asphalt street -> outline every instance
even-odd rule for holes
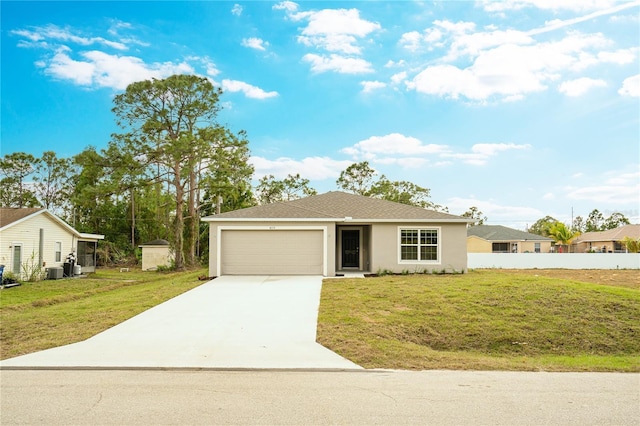
[[[598,373],[544,373],[433,371],[416,372],[396,371],[359,371],[344,372],[261,370],[253,371],[169,370],[9,370],[0,370],[1,393],[0,422],[3,426],[19,424],[74,425],[279,425],[406,425],[411,424],[456,425],[640,425],[640,374]]]

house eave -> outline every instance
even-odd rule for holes
[[[323,222],[346,223],[456,223],[465,224],[473,222],[466,219],[444,219],[432,218],[428,219],[422,218],[407,218],[385,219],[355,218],[350,217],[338,218],[218,218],[214,216],[210,216],[200,219],[204,222]]]

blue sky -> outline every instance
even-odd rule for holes
[[[494,223],[521,229],[548,214],[569,223],[572,214],[585,216],[596,207],[606,215],[619,210],[635,223],[640,223],[640,3],[603,0],[512,0],[500,2],[470,1],[347,1],[279,2],[257,1],[159,2],[1,2],[1,155],[23,150],[38,156],[47,149],[71,157],[90,145],[104,149],[116,128],[112,111],[112,98],[134,81],[188,72],[208,77],[224,91],[219,121],[234,130],[247,130],[257,178],[271,173],[280,178],[298,172],[320,191],[336,190],[335,179],[349,164],[366,160],[380,173],[393,180],[407,180],[431,189],[432,200],[458,215],[475,205]]]

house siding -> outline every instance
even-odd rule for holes
[[[444,270],[448,272],[466,272],[467,268],[466,224],[426,223],[396,222],[398,223],[374,223],[372,227],[371,272],[375,273],[380,270],[386,270],[394,273],[411,272],[422,272],[426,271],[437,272]],[[399,228],[437,228],[441,231],[439,236],[440,256],[437,263],[415,263],[399,262]]]
[[[13,244],[18,243],[22,244],[22,264],[31,262],[32,255],[34,264],[38,264],[39,258],[40,236],[40,229],[44,229],[44,236],[42,259],[46,267],[62,266],[68,254],[75,249],[75,237],[64,228],[48,216],[44,214],[40,214],[36,216],[8,228],[0,233],[0,263],[5,265],[6,270],[12,271],[13,261]],[[55,244],[58,241],[62,243],[61,261],[55,262],[55,253],[56,249]]]

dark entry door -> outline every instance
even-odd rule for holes
[[[342,230],[342,268],[360,268],[359,258],[360,230]]]

